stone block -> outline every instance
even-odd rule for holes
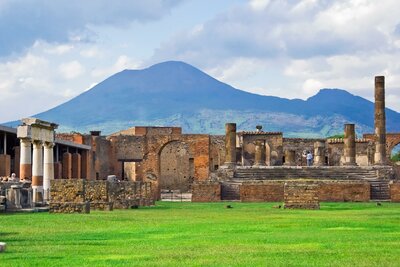
[[[196,183],[192,185],[192,202],[217,202],[221,201],[221,185],[218,183],[209,183],[205,182],[203,183]]]
[[[318,184],[312,181],[287,181],[284,186],[284,209],[319,209],[318,188]]]
[[[6,247],[6,243],[2,242],[0,242],[0,252],[1,252],[5,251]]]

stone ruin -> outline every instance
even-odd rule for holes
[[[289,181],[284,184],[284,209],[320,209],[318,194],[318,185],[313,181]]]

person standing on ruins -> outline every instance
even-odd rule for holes
[[[308,150],[306,158],[307,160],[307,166],[312,166],[313,156],[311,152],[309,151]]]

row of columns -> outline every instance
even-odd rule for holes
[[[24,179],[28,179],[32,176],[33,203],[39,203],[48,200],[49,196],[50,180],[54,179],[54,158],[53,153],[54,143],[50,142],[44,142],[37,140],[33,140],[26,138],[20,138],[20,177]],[[31,146],[33,143],[33,152],[31,158]]]

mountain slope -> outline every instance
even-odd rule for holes
[[[360,97],[355,96],[343,90],[335,89],[324,89],[314,96],[304,101],[298,99],[290,100],[278,97],[257,95],[236,89],[213,78],[190,65],[182,62],[170,61],[154,65],[144,70],[125,70],[110,77],[96,86],[67,102],[47,111],[33,116],[59,123],[62,130],[88,131],[95,129],[101,130],[105,133],[113,132],[136,125],[167,125],[182,126],[185,132],[206,133],[223,133],[224,123],[230,121],[236,121],[240,129],[253,129],[256,124],[263,124],[265,130],[277,130],[285,132],[285,136],[322,136],[342,132],[344,122],[353,122],[357,124],[359,132],[373,131],[373,103]],[[391,110],[387,110],[387,122],[389,131],[400,131],[400,114]]]

